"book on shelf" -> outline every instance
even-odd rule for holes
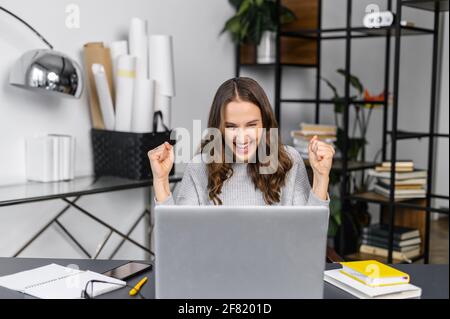
[[[395,187],[400,186],[422,186],[422,187],[426,186],[426,182],[427,182],[426,178],[416,178],[416,179],[396,180],[395,183]],[[378,178],[378,182],[383,184],[389,187],[390,183],[390,179],[386,178]]]
[[[420,198],[424,198],[426,197],[426,193],[425,189],[411,190],[405,189],[407,190],[395,190],[394,193],[394,198],[397,199],[409,199]],[[383,196],[388,197],[390,196],[390,190],[380,185],[376,184],[374,187],[374,191],[379,194]]]
[[[403,167],[409,167],[413,168],[414,166],[414,162],[411,160],[398,160],[395,162],[395,166],[396,168]],[[391,162],[389,161],[383,161],[381,165],[382,167],[386,167],[390,168],[391,166]]]
[[[427,171],[425,170],[415,170],[411,172],[397,172],[395,175],[395,180],[398,181],[402,180],[400,181],[411,179],[420,179],[427,178]],[[380,178],[390,179],[391,175],[390,171],[386,172],[378,172],[375,170],[368,170],[368,175],[371,176],[375,177]]]
[[[300,123],[299,128],[300,126],[300,129],[304,135],[323,135],[336,136],[337,134],[337,127],[334,125],[313,124],[309,123]]]
[[[368,237],[364,235],[363,235],[361,243],[382,248],[388,248],[389,241],[388,238],[374,237]],[[410,246],[416,246],[420,244],[421,242],[421,238],[419,237],[415,237],[417,238],[414,238],[402,241],[398,241],[394,240],[393,243],[393,247],[395,250],[399,250]]]
[[[411,259],[415,258],[419,256],[420,256],[421,251],[421,247],[416,248],[416,249],[404,252],[401,252],[393,250],[392,254],[392,258],[408,262],[411,262]],[[359,251],[362,253],[369,254],[381,257],[388,257],[388,249],[379,247],[362,244],[360,247]]]
[[[399,240],[397,241],[405,240],[421,236],[418,229],[406,227],[398,226],[394,226],[393,232],[394,236],[394,240]],[[372,224],[374,225],[367,226],[362,229],[363,235],[367,234],[380,237],[389,237],[389,224]]]
[[[395,169],[396,172],[411,172],[415,169],[413,167],[401,166],[396,166]],[[391,172],[391,167],[383,166],[376,166],[375,169],[376,172]]]
[[[397,191],[398,190],[422,190],[424,189],[424,185],[418,184],[397,184],[399,185],[394,185],[394,189]],[[388,190],[390,189],[390,185],[389,183],[385,183],[379,179],[376,184]]]

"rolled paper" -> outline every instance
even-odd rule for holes
[[[136,57],[136,78],[148,78],[148,40],[146,28],[146,21],[138,18],[132,18],[130,25],[129,36],[129,45],[130,55]]]
[[[172,126],[171,120],[172,112],[172,98],[164,95],[159,94],[159,96],[156,92],[158,91],[158,84],[156,84],[155,89],[156,87],[155,94],[155,111],[161,111],[161,112],[163,116],[163,122],[166,127],[170,129]],[[157,131],[161,132],[165,130],[161,123],[159,121]]]
[[[103,65],[99,64],[92,64],[92,71],[94,75],[97,93],[104,123],[107,130],[115,130],[115,117],[112,97],[109,89],[108,82],[105,71]]]
[[[115,77],[117,73],[117,61],[118,57],[122,55],[126,55],[129,53],[128,48],[128,41],[124,40],[122,41],[117,41],[110,43],[110,51],[112,60],[113,74],[113,80],[115,84]]]
[[[132,114],[132,125],[131,123],[132,132],[143,133],[152,132],[153,119],[154,107],[154,81],[152,80],[140,78],[136,78],[134,87],[135,91],[133,107]]]
[[[173,50],[172,37],[169,35],[153,35],[149,37],[149,62],[150,78],[159,84],[159,91],[155,93],[173,98],[175,95],[175,82],[174,67]]]
[[[116,106],[116,110],[115,131],[131,132],[131,122],[134,90],[134,88],[136,61],[135,57],[128,55],[123,55],[118,58],[118,67],[116,79],[117,87]]]
[[[84,45],[84,61],[88,84],[89,100],[92,126],[97,129],[104,129],[105,127],[100,108],[99,101],[95,84],[94,76],[92,72],[92,64],[103,64],[109,87],[113,101],[115,95],[113,81],[112,61],[110,51],[109,49],[104,47],[103,43],[97,42],[99,43],[88,43]]]

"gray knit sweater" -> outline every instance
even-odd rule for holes
[[[275,205],[293,206],[329,206],[329,200],[323,200],[317,197],[312,191],[308,178],[304,162],[299,153],[292,146],[285,146],[289,155],[293,161],[293,166],[288,173],[285,185],[281,191],[281,201]],[[195,157],[186,167],[182,180],[173,194],[164,201],[160,203],[156,202],[157,205],[215,205],[208,197],[208,192],[207,185],[208,181],[206,165]],[[262,192],[255,187],[247,172],[247,164],[239,163],[233,164],[233,175],[225,181],[222,188],[222,193],[218,196],[221,198],[223,205],[248,205],[261,206],[266,205]],[[197,157],[202,155],[198,154]]]

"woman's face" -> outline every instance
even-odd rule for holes
[[[225,108],[225,143],[234,153],[238,161],[245,162],[254,155],[255,155],[263,132],[263,126],[261,112],[259,107],[251,102],[238,101],[236,102],[230,102]]]

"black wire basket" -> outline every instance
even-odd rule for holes
[[[168,128],[163,132],[156,132],[156,124],[157,114],[155,113],[154,129],[152,133],[137,133],[113,131],[96,129],[91,129],[91,137],[93,150],[94,164],[94,171],[96,176],[111,176],[127,178],[135,180],[143,180],[152,178],[149,160],[147,155],[150,150],[166,142],[174,145],[175,141],[170,139],[171,132]],[[173,175],[175,171],[175,164],[169,174]]]

